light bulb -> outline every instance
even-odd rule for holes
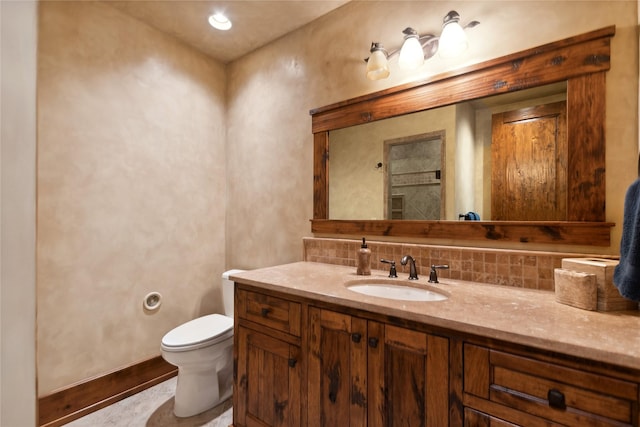
[[[408,28],[403,32],[406,34],[404,42],[399,55],[398,64],[401,69],[410,70],[420,67],[424,62],[424,53],[416,32],[412,28]]]
[[[231,21],[224,15],[219,13],[216,13],[208,17],[208,21],[211,26],[217,29],[225,31],[231,29],[232,25]]]
[[[463,28],[458,24],[458,19],[448,21],[446,20],[439,41],[439,46],[438,51],[440,56],[444,58],[451,58],[459,55],[468,48],[468,40]]]

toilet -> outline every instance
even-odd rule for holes
[[[222,290],[224,306],[224,314],[210,314],[189,321],[173,329],[163,336],[161,343],[162,357],[169,363],[179,368],[175,394],[174,413],[177,417],[189,417],[203,412],[217,405],[231,396],[233,387],[233,321],[234,282],[230,280],[229,276],[244,270],[229,270],[222,274]]]

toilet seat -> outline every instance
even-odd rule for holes
[[[168,332],[162,339],[161,346],[162,350],[174,352],[193,350],[213,345],[233,336],[233,318],[228,317],[220,314],[213,314],[194,319],[179,326]]]

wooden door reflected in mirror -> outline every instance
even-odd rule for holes
[[[498,221],[567,221],[566,186],[567,143],[566,126],[566,101],[495,114],[492,118],[492,138],[491,219]]]

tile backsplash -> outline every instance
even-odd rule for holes
[[[388,270],[390,265],[380,262],[381,258],[395,261],[399,278],[408,275],[408,266],[401,266],[400,261],[403,256],[408,254],[414,257],[419,275],[428,276],[431,265],[448,264],[450,269],[437,271],[439,277],[550,291],[554,291],[554,269],[561,267],[563,258],[593,257],[589,254],[529,251],[446,246],[373,241],[368,240],[367,244],[371,251],[372,269],[381,270]],[[359,240],[327,238],[310,238],[303,238],[303,260],[308,261],[356,267],[356,255],[361,243]],[[598,254],[597,258],[607,258]]]

